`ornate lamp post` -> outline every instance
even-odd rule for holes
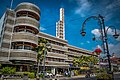
[[[101,17],[100,13],[98,16],[93,16],[89,17],[83,22],[82,26],[81,35],[84,36],[85,36],[86,32],[84,30],[85,25],[88,20],[93,19],[98,20],[98,22],[100,26],[100,30],[101,32],[103,45],[104,53],[107,53],[108,60],[109,68],[110,73],[111,71],[111,67],[110,56],[108,47],[108,43],[107,39],[108,41],[107,36],[107,32],[105,28],[104,19],[102,15]],[[116,38],[118,38],[119,35],[117,33],[115,28],[115,35],[112,35]],[[95,41],[95,38],[94,39]]]

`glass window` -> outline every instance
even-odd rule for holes
[[[24,46],[24,49],[29,50],[33,49],[30,47],[32,46]]]
[[[16,46],[16,49],[23,49],[23,45],[18,45],[20,46]]]

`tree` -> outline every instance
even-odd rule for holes
[[[43,57],[44,54],[44,51],[46,47],[46,45],[48,42],[46,39],[42,38],[41,37],[38,41],[38,46],[33,49],[33,50],[37,52],[37,77],[40,69],[39,68],[40,64],[42,64],[43,59],[44,55]]]
[[[84,55],[80,56],[79,58],[75,58],[73,61],[73,65],[76,66],[80,66],[78,67],[85,66],[90,66],[90,64],[94,65],[98,63],[98,58],[92,55],[90,56],[82,56]]]

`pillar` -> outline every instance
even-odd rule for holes
[[[51,73],[55,75],[56,73],[55,74],[56,69],[55,68],[51,68]]]

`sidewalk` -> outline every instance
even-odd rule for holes
[[[44,80],[67,80],[79,78],[84,78],[86,76],[84,75],[78,75],[80,76],[75,76],[67,77],[63,77],[51,78],[47,78]],[[24,80],[22,79],[6,79],[9,80]],[[30,80],[37,80],[35,78],[33,79],[27,79]],[[40,80],[42,80],[41,78]],[[0,80],[1,80],[1,79],[0,78]]]

